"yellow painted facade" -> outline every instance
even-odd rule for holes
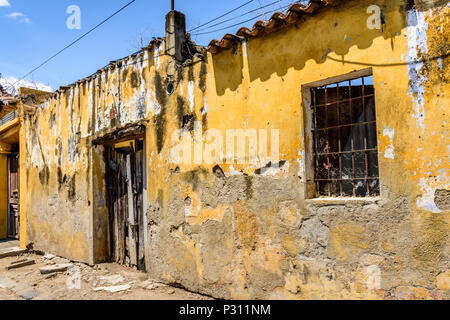
[[[108,215],[103,147],[96,142],[132,125],[145,125],[146,175],[146,259],[148,271],[153,277],[219,298],[250,299],[331,299],[448,298],[449,240],[448,174],[449,160],[448,112],[449,108],[448,28],[449,8],[444,5],[425,10],[406,10],[405,1],[362,0],[338,4],[270,34],[238,43],[231,49],[215,54],[208,52],[205,58],[198,56],[174,72],[174,93],[165,90],[171,79],[167,74],[172,59],[164,53],[165,41],[155,41],[143,51],[111,65],[88,78],[58,90],[51,98],[39,105],[34,114],[24,116],[21,128],[21,218],[27,234],[21,237],[22,243],[75,260],[93,263],[109,258]],[[357,72],[374,74],[381,194],[378,198],[348,199],[314,199],[310,193],[311,173],[308,165],[311,152],[311,133],[307,125],[309,108],[306,88],[312,83]],[[271,158],[260,159],[259,164],[248,165],[213,163],[176,164],[172,163],[173,133],[182,128],[191,135],[200,130],[186,127],[186,119],[197,120],[203,132],[213,129],[223,133],[230,129],[279,130],[280,158],[284,165],[270,174],[258,174]],[[369,5],[378,5],[382,10],[385,23],[382,29],[367,29]],[[214,172],[218,164],[224,174]]]

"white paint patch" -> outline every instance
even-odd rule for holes
[[[159,115],[161,112],[161,108],[160,104],[156,102],[156,99],[153,91],[149,88],[147,91],[146,96],[148,108],[149,113],[150,112],[154,115]]]
[[[407,58],[406,58],[408,69],[408,75],[410,82],[409,92],[414,101],[416,107],[413,116],[416,119],[417,125],[424,133],[425,127],[424,121],[425,119],[425,101],[424,96],[425,92],[424,85],[429,79],[421,73],[423,66],[423,62],[418,62],[420,55],[428,53],[427,38],[428,23],[425,21],[426,13],[417,11],[413,9],[408,12],[408,26],[407,30],[408,48]]]
[[[189,217],[194,215],[193,210],[192,203],[188,204],[185,204],[185,216],[188,217]]]
[[[160,50],[158,46],[155,46],[154,53],[154,57],[153,57],[155,60],[156,65],[156,69],[157,71],[159,70],[161,65],[160,58]]]
[[[380,290],[381,288],[381,272],[380,268],[376,265],[370,265],[372,266],[365,267],[364,270],[365,275],[367,276],[366,285],[369,290]]]
[[[233,176],[242,175],[242,172],[236,170],[233,165],[230,165],[229,170],[228,172],[225,172],[225,175],[228,176]]]
[[[305,142],[305,138],[302,131],[300,131],[301,143],[301,149],[298,150],[298,155],[297,162],[299,163],[299,167],[297,175],[299,176],[297,177],[301,177],[306,180],[306,174],[305,176],[306,171],[305,164],[306,155]]]
[[[274,177],[280,175],[284,175],[288,173],[290,165],[289,162],[287,162],[281,167],[277,164],[273,164],[272,166],[261,171],[261,176],[269,176]]]
[[[194,111],[195,100],[194,99],[194,83],[193,81],[189,81],[188,86],[188,98],[190,106],[191,113],[192,112]]]
[[[395,130],[393,129],[387,128],[383,128],[383,136],[387,136],[388,137],[390,141],[390,145],[386,147],[384,157],[388,159],[395,159],[395,153],[394,142]]]
[[[204,98],[203,109],[202,114],[203,116],[207,114],[208,110],[208,108],[206,96]]]
[[[422,196],[418,198],[417,199],[416,204],[418,208],[421,208],[434,213],[441,213],[442,211],[438,208],[437,207],[435,203],[435,193],[437,188],[434,188],[430,186],[426,178],[421,178],[419,184],[420,187],[422,191]]]

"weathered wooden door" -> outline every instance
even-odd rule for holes
[[[145,269],[144,241],[143,236],[143,140],[135,140],[125,143],[121,143],[120,146],[111,147],[108,152],[108,170],[107,174],[109,207],[110,218],[111,250],[113,260],[119,263],[132,266],[141,269]]]
[[[9,157],[8,166],[8,200],[9,204],[8,217],[8,237],[10,238],[19,239],[19,229],[20,213],[19,206],[20,202],[19,195],[19,154],[14,154]]]

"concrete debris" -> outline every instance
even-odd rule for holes
[[[157,289],[163,287],[167,286],[161,283],[155,282],[151,280],[147,280],[137,285],[139,287],[149,291]]]
[[[50,273],[43,276],[45,277],[42,278],[46,279],[50,279],[54,277],[59,273],[56,272],[52,272],[54,273]]]
[[[125,285],[117,286],[103,287],[95,288],[94,291],[106,291],[111,293],[115,293],[128,290],[131,289],[131,285],[127,284]]]
[[[108,276],[101,276],[99,279],[101,284],[102,283],[106,283],[110,285],[116,285],[123,282],[124,280],[124,278],[120,275],[112,275]]]
[[[64,258],[58,257],[56,259],[58,264],[69,264],[72,262],[69,260]]]
[[[13,247],[15,248],[11,248],[0,250],[0,259],[2,259],[7,257],[18,256],[27,253],[27,249],[22,249],[18,247]]]
[[[12,280],[7,277],[3,278],[0,278],[0,288],[6,289],[10,289],[17,285],[17,283],[16,282]]]
[[[10,270],[19,268],[35,264],[35,261],[31,259],[24,259],[22,260],[16,261],[11,263],[10,265],[6,267],[6,270]]]
[[[37,298],[38,292],[35,290],[27,290],[25,291],[24,291],[17,295],[19,295],[22,299],[29,300],[33,300],[36,296]]]
[[[68,264],[58,264],[41,268],[40,269],[41,274],[47,274],[60,272],[64,272],[73,267],[73,264],[66,263]]]
[[[25,283],[18,283],[12,280],[7,277],[3,278],[0,278],[0,288],[8,289],[10,290],[17,295],[26,300],[31,300],[38,296],[38,292],[35,290],[29,285]]]
[[[52,254],[47,254],[43,256],[43,259],[46,260],[51,260],[55,258],[56,256]]]

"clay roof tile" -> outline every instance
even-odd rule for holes
[[[312,0],[306,5],[301,4],[303,3],[297,2],[293,3],[289,8],[286,13],[279,12],[275,12],[268,21],[259,20],[255,22],[252,28],[242,27],[236,32],[236,37],[232,38],[233,34],[225,34],[221,40],[212,39],[208,46],[208,50],[213,53],[216,53],[222,50],[231,48],[233,44],[232,42],[236,42],[242,40],[242,38],[253,38],[280,28],[287,25],[295,23],[305,14],[312,14],[322,8],[329,6],[339,0]]]

